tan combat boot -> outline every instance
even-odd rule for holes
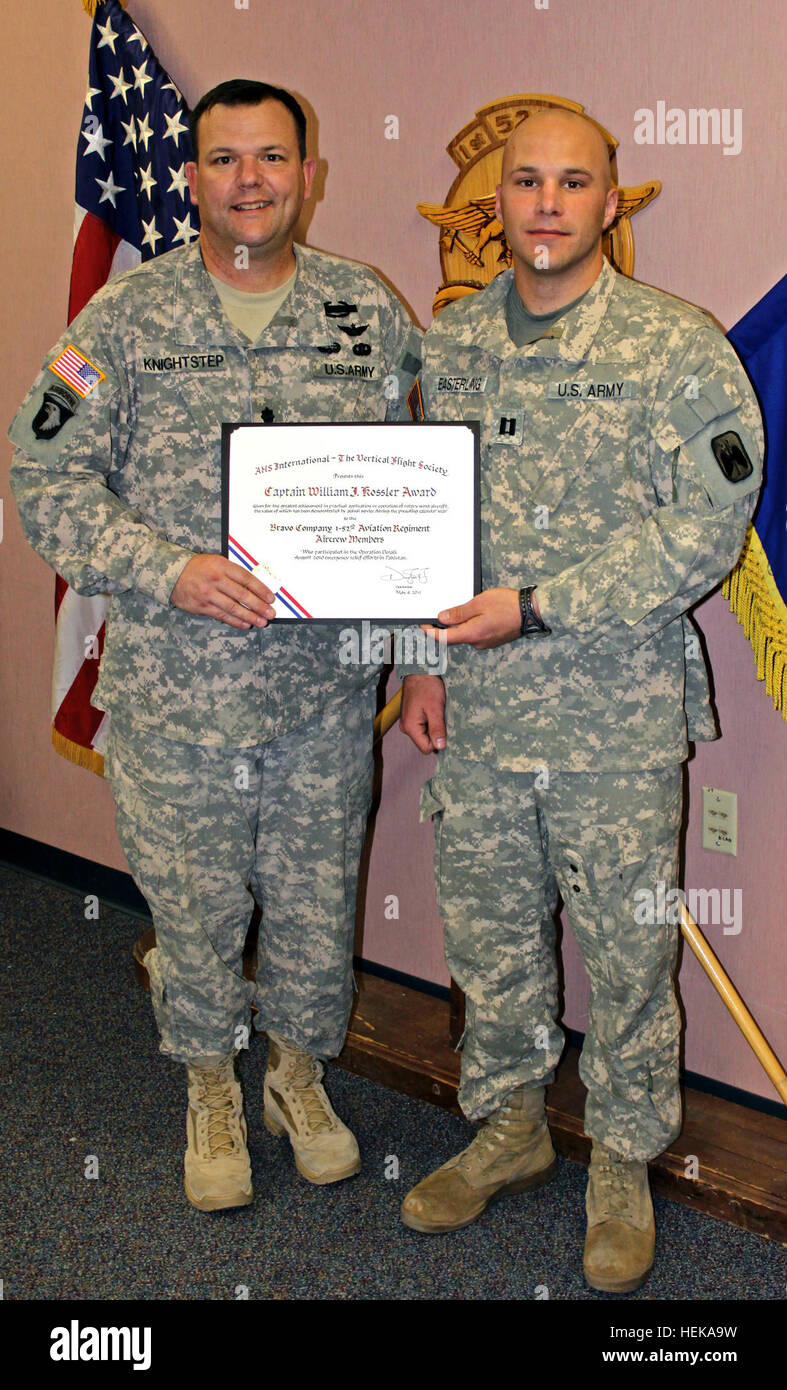
[[[185,1190],[189,1201],[199,1210],[208,1211],[249,1204],[254,1196],[241,1089],[234,1072],[234,1053],[223,1059],[205,1059],[201,1063],[187,1065],[189,1107],[187,1114],[187,1149],[185,1155]]]
[[[438,1233],[462,1228],[477,1218],[491,1201],[501,1196],[523,1192],[541,1186],[555,1175],[557,1163],[545,1117],[543,1087],[527,1090],[520,1086],[509,1095],[504,1105],[484,1122],[479,1133],[467,1148],[421,1182],[409,1192],[402,1203],[401,1214],[404,1224],[416,1231]]]
[[[288,1134],[293,1150],[297,1169],[308,1181],[320,1185],[335,1182],[357,1173],[361,1166],[358,1145],[352,1133],[336,1115],[321,1083],[324,1067],[312,1055],[291,1045],[278,1035],[270,1032],[268,1061],[264,1084],[264,1125],[274,1135]]]
[[[647,1163],[643,1161],[627,1161],[595,1140],[593,1144],[586,1201],[588,1224],[584,1255],[584,1275],[590,1287],[609,1292],[629,1292],[641,1287],[654,1264],[655,1228],[652,1202],[649,1189]]]

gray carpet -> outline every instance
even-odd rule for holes
[[[355,1179],[322,1189],[309,1185],[295,1172],[287,1140],[277,1140],[263,1128],[261,1103],[266,1044],[256,1038],[239,1065],[246,1096],[256,1193],[252,1207],[205,1215],[189,1208],[182,1189],[185,1101],[184,1070],[160,1055],[149,1001],[134,982],[130,953],[140,921],[102,905],[98,921],[85,921],[82,898],[0,867],[0,914],[5,1119],[0,1136],[2,1271],[5,1299],[257,1300],[261,1299],[534,1300],[545,1287],[551,1300],[617,1300],[587,1289],[581,1274],[586,1174],[582,1166],[562,1160],[556,1180],[536,1193],[503,1199],[463,1232],[431,1237],[406,1230],[398,1219],[398,1204],[409,1186],[467,1143],[473,1130],[458,1117],[330,1067],[327,1084],[335,1106],[360,1139],[364,1167]],[[774,1300],[783,1298],[787,1281],[787,1254],[774,1243],[657,1197],[658,1259],[648,1284],[626,1300]],[[98,1159],[98,1179],[84,1177],[88,1155]],[[399,1180],[385,1178],[390,1156],[398,1158]]]

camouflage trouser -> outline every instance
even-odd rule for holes
[[[118,834],[135,880],[149,902],[158,944],[145,958],[162,1051],[183,1062],[229,1052],[249,1028],[251,1002],[256,1005],[255,1027],[273,1030],[312,1053],[335,1057],[343,1045],[352,999],[352,955],[358,870],[372,790],[372,732],[376,682],[294,731],[256,748],[221,748],[183,744],[134,732],[113,719],[105,768],[116,800]],[[251,892],[262,907],[256,986],[242,977],[242,950],[253,907]]]
[[[587,1089],[585,1132],[629,1158],[655,1157],[678,1134],[681,1122],[678,1071],[680,1017],[673,986],[678,927],[664,922],[643,923],[642,889],[657,893],[660,880],[667,891],[676,884],[682,792],[681,767],[622,774],[549,773],[549,786],[541,787],[536,773],[516,774],[456,758],[450,745],[422,792],[421,816],[434,818],[438,904],[445,924],[446,956],[451,973],[466,994],[466,1029],[459,1100],[468,1118],[479,1119],[495,1110],[513,1087],[551,1081],[565,1041],[556,1021],[558,1010],[554,912],[560,890],[588,971],[591,989],[588,1024],[579,1070]]]

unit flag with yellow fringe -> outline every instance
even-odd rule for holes
[[[727,334],[744,364],[758,396],[765,423],[767,448],[764,485],[739,562],[724,582],[723,590],[745,631],[755,653],[758,680],[765,680],[766,690],[787,721],[787,279],[785,275]]]

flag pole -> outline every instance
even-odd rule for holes
[[[787,1103],[787,1074],[705,938],[683,902],[680,904],[680,924],[682,933],[763,1067],[783,1102]]]
[[[374,742],[377,743],[399,718],[401,710],[402,693],[400,689],[385,706],[374,722]]]
[[[787,1103],[787,1074],[708,943],[696,922],[681,900],[680,911],[680,926],[684,937],[763,1067],[767,1075],[783,1102]],[[376,744],[400,717],[402,695],[400,689],[386,705],[374,722],[374,739]]]

